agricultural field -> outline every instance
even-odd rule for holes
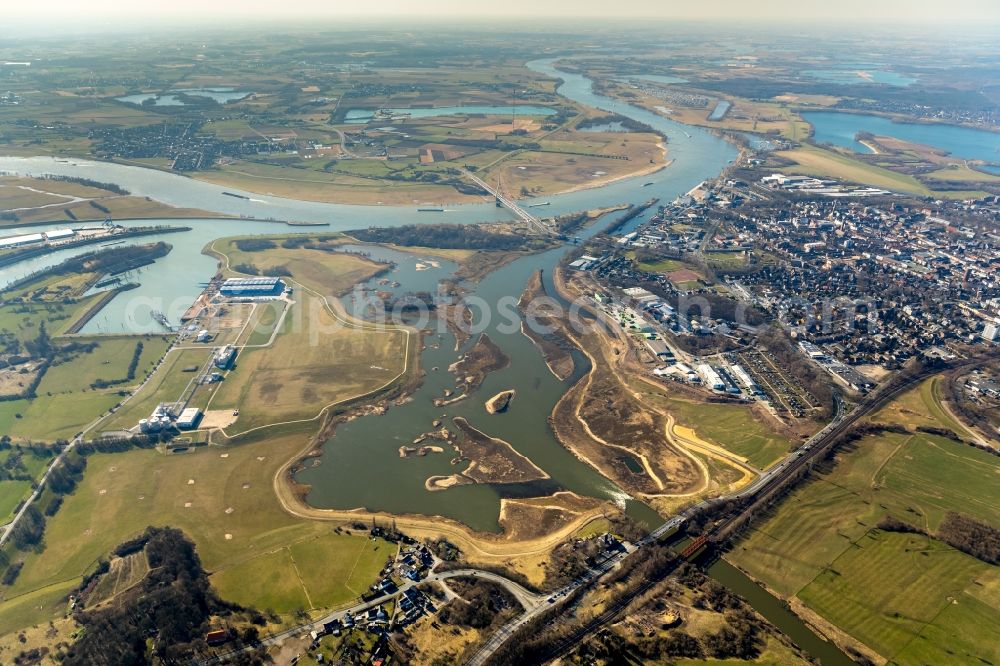
[[[925,180],[968,183],[973,183],[978,182],[995,184],[1000,183],[1000,176],[988,173],[971,168],[967,165],[963,164],[949,164],[935,171],[928,172],[922,176]]]
[[[809,124],[800,117],[785,99],[777,99],[770,101],[754,100],[702,90],[689,86],[672,85],[670,90],[678,90],[684,94],[704,97],[706,101],[705,107],[693,108],[673,103],[669,97],[661,98],[653,89],[657,85],[640,82],[641,89],[631,82],[605,78],[600,66],[590,70],[590,75],[600,77],[604,93],[684,124],[716,129],[772,135],[796,141],[803,140],[809,137]],[[722,120],[709,120],[708,116],[719,102],[728,102],[731,106]]]
[[[408,335],[401,331],[376,331],[353,327],[336,318],[317,297],[303,290],[297,296],[272,346],[245,349],[238,356],[235,367],[226,380],[216,385],[208,404],[211,409],[241,410],[237,428],[240,432],[258,426],[290,420],[313,419],[327,405],[374,391],[392,381],[403,371],[407,358]]]
[[[997,464],[989,454],[935,436],[884,433],[860,440],[829,469],[824,469],[818,478],[790,496],[764,523],[760,523],[733,553],[732,560],[786,596],[796,594],[835,558],[889,513],[925,528],[936,529],[947,510],[957,510],[994,524],[1000,522],[1000,508],[992,482]],[[781,577],[772,581],[767,572],[781,570]]]
[[[101,296],[96,294],[70,303],[53,302],[29,303],[7,303],[0,306],[0,335],[11,335],[23,344],[38,337],[40,328],[44,323],[47,333],[51,336],[59,336],[72,326]],[[18,292],[14,291],[4,295],[9,298],[19,296]]]
[[[51,364],[39,387],[39,392],[54,395],[92,390],[90,385],[97,381],[115,381],[126,377],[133,359],[138,351],[138,360],[135,371],[136,379],[122,386],[139,383],[154,369],[172,342],[169,336],[144,335],[140,336],[116,336],[80,337],[72,339],[80,344],[97,343],[92,351],[79,353],[71,359]]]
[[[550,133],[539,144],[539,149],[522,151],[508,156],[480,170],[478,175],[489,183],[500,179],[506,191],[516,196],[540,196],[560,192],[571,186],[575,189],[598,186],[623,177],[649,173],[664,167],[666,151],[662,138],[655,134],[634,132],[595,132],[565,129]]]
[[[297,611],[331,607],[355,600],[367,590],[389,558],[395,556],[397,546],[382,540],[373,540],[364,534],[352,535],[327,532],[298,541],[268,554],[213,572],[211,580],[220,595],[227,599],[284,614]],[[247,588],[246,580],[262,581],[262,587],[268,591],[263,597],[260,590]],[[331,559],[331,553],[338,555]]]
[[[3,475],[0,479],[0,524],[4,523],[8,518],[12,516],[18,504],[29,496],[33,488],[33,481],[39,479],[51,460],[51,456],[41,451],[37,453],[27,448],[21,450],[12,447],[0,450],[0,467]]]
[[[19,503],[27,498],[32,489],[32,483],[29,481],[1,480],[0,483],[0,519],[5,521],[11,519]]]
[[[1000,570],[929,537],[871,530],[838,557],[797,595],[805,604],[836,625],[898,664],[979,664],[1000,658],[1000,648],[992,638],[1000,626]]]
[[[292,279],[325,296],[332,297],[347,291],[356,284],[369,278],[385,266],[360,256],[337,252],[337,246],[355,241],[338,234],[323,233],[319,234],[299,234],[287,236],[262,236],[253,238],[254,249],[240,249],[239,244],[248,238],[230,238],[214,241],[207,249],[208,253],[220,257],[228,274],[237,275],[235,267],[248,264],[255,267],[265,274],[274,273],[275,269],[287,269],[291,274]],[[317,249],[302,247],[307,242],[315,245]]]
[[[279,319],[288,304],[277,302],[256,304],[250,317],[246,331],[237,342],[247,346],[255,346],[267,344],[273,335]]]
[[[975,439],[972,431],[949,412],[944,406],[942,394],[944,390],[945,378],[936,375],[923,382],[917,391],[913,391],[901,397],[867,419],[873,423],[901,423],[912,429],[920,427],[944,427],[963,437]]]
[[[74,493],[66,496],[61,510],[47,521],[44,548],[24,554],[25,566],[15,585],[0,591],[0,634],[51,618],[65,608],[61,600],[114,546],[141,533],[150,524],[180,528],[195,541],[198,553],[223,598],[245,602],[261,608],[283,604],[286,612],[297,610],[307,591],[315,609],[341,603],[352,591],[367,589],[387,556],[394,552],[388,544],[370,541],[367,535],[353,536],[332,534],[330,523],[299,520],[283,510],[272,489],[276,470],[304,447],[308,434],[302,430],[244,438],[241,444],[224,447],[200,447],[188,453],[168,455],[145,449],[89,456],[84,478]],[[293,553],[306,587],[285,577],[264,576],[285,552]],[[261,577],[246,577],[260,571]]]
[[[325,58],[348,62],[367,52],[365,66],[343,70],[331,66],[319,71],[294,49],[231,38],[218,42],[217,48],[251,48],[261,57],[255,68],[221,56],[210,74],[192,54],[164,56],[140,42],[123,38],[101,56],[102,81],[84,83],[84,71],[70,65],[39,73],[31,69],[9,84],[24,104],[0,107],[0,128],[9,154],[85,157],[183,172],[224,187],[308,200],[391,205],[438,204],[477,201],[485,196],[458,172],[462,168],[480,169],[490,180],[502,172],[509,195],[546,194],[590,186],[663,167],[666,162],[659,137],[638,132],[606,134],[577,132],[572,125],[588,111],[554,94],[554,82],[524,68],[522,52],[502,42],[433,55],[426,70],[398,57],[395,44],[369,53],[372,42],[358,35],[359,42],[325,44]],[[25,201],[33,208],[16,212],[22,221],[104,217],[91,201],[18,191],[6,193],[19,209]],[[247,93],[222,103],[189,99],[178,105],[153,105],[118,99],[123,96],[219,86]],[[140,197],[99,197],[94,202],[118,217],[196,214],[192,211],[167,208]],[[403,114],[354,120],[358,113],[382,108],[401,109]],[[425,114],[426,108],[459,107],[446,115]],[[204,159],[190,160],[191,151],[204,153]],[[93,50],[78,55],[95,58]]]
[[[239,162],[223,166],[216,170],[199,172],[196,178],[222,186],[288,198],[332,203],[402,205],[442,203],[457,203],[480,200],[486,195],[461,196],[453,188],[419,182],[409,183],[371,177],[335,174],[305,169],[301,170],[250,162]]]
[[[105,412],[123,400],[122,392],[130,389],[142,382],[147,374],[153,370],[170,344],[170,339],[164,336],[119,336],[115,337],[81,337],[71,339],[84,349],[62,357],[51,365],[36,388],[36,397],[0,402],[0,432],[16,440],[52,441],[70,438]],[[140,341],[143,346],[136,364],[134,379],[128,379],[128,371]],[[22,333],[29,334],[36,322],[32,321],[20,329]],[[65,344],[69,339],[57,337],[56,344]],[[102,381],[114,384],[106,386],[98,385]]]
[[[687,268],[686,264],[679,260],[671,259],[665,259],[651,262],[645,261],[638,261],[636,265],[638,269],[648,273],[666,273]],[[634,260],[636,257],[635,252],[630,251],[626,253],[627,257]]]
[[[968,646],[980,645],[977,656],[990,658],[981,651],[1000,628],[1000,606],[996,603],[1000,574],[989,566],[928,536],[885,532],[876,528],[878,521],[890,514],[933,534],[948,511],[956,511],[993,525],[1000,525],[1000,486],[995,482],[1000,464],[995,456],[944,437],[912,430],[906,433],[886,432],[867,436],[843,448],[834,461],[818,467],[816,477],[795,491],[754,525],[748,534],[726,557],[785,598],[797,598],[810,609],[895,663],[972,663]],[[901,397],[870,420],[901,423],[908,427],[947,427],[928,410],[920,387]],[[941,654],[941,644],[953,645],[954,654]],[[970,612],[981,618],[973,624],[965,621]]]

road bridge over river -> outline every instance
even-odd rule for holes
[[[541,234],[548,235],[556,232],[550,225],[539,218],[529,213],[515,201],[504,194],[499,188],[495,188],[491,186],[471,172],[463,169],[463,173],[473,182],[478,186],[490,194],[495,197],[498,205],[506,208],[511,211],[514,215],[527,224],[529,228]]]

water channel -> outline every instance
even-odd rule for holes
[[[776,627],[790,638],[801,648],[825,666],[852,666],[856,663],[834,644],[823,639],[815,633],[779,599],[755,582],[740,570],[725,560],[720,558],[710,565],[707,571],[709,576],[743,598]]]

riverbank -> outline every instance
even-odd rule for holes
[[[768,619],[795,640],[801,642],[804,638],[809,645],[804,647],[816,658],[824,658],[823,652],[837,650],[842,653],[832,657],[845,660],[847,654],[861,655],[877,666],[882,666],[887,663],[887,659],[811,610],[796,597],[786,598],[769,586],[723,556],[718,562],[729,568],[726,572],[717,564],[709,568],[709,574],[734,591],[743,596]],[[793,629],[796,622],[815,635],[810,638]],[[737,580],[736,576],[742,576],[749,584],[760,588],[758,593],[741,581]],[[759,595],[771,596],[762,605]],[[790,618],[781,617],[781,610],[788,614]],[[780,610],[772,608],[776,603],[782,606]]]
[[[541,270],[532,275],[519,300],[518,307],[522,315],[520,329],[523,335],[530,339],[542,355],[544,361],[550,372],[560,381],[564,381],[570,377],[575,367],[575,363],[564,335],[558,335],[563,323],[559,318],[548,316],[539,308],[532,307],[532,303],[542,303],[541,299],[549,297],[544,288]]]
[[[313,435],[324,421],[345,417],[354,406],[368,408],[374,399],[370,394],[326,406],[315,418],[269,425],[268,429],[242,433],[230,440],[218,434],[215,441],[240,445],[203,447],[185,456],[164,456],[152,450],[93,456],[80,488],[48,522],[45,552],[30,554],[19,588],[36,589],[60,580],[59,600],[53,596],[49,615],[65,611],[61,596],[91,563],[143,529],[153,514],[190,533],[208,570],[219,570],[279,551],[297,538],[329,533],[330,527],[353,523],[392,522],[413,537],[444,537],[458,545],[467,560],[509,566],[538,581],[545,570],[539,566],[554,546],[628,501],[626,494],[570,454],[551,437],[546,420],[563,386],[541,367],[530,341],[515,333],[500,342],[518,367],[487,378],[482,390],[488,396],[500,388],[517,388],[521,397],[506,416],[488,417],[491,433],[510,443],[571,491],[500,499],[489,485],[476,484],[439,493],[411,493],[406,474],[422,486],[424,472],[413,474],[413,467],[441,462],[439,455],[399,459],[398,443],[410,441],[444,411],[410,394],[412,377],[384,388],[379,395],[392,402],[392,415],[357,418],[343,429],[368,421],[372,427],[341,434],[327,446],[328,431]],[[334,231],[357,227],[359,218],[372,225],[426,224],[429,215],[407,207],[325,205],[267,196],[244,199],[224,196],[219,188],[173,173],[98,163],[65,164],[51,160],[0,159],[0,168],[88,177],[118,184],[158,200],[229,214],[330,222]],[[673,166],[651,178],[653,190],[633,179],[551,200],[552,215],[601,207],[611,201],[641,201],[654,193],[671,198],[723,167],[733,151],[712,136],[698,134],[675,150]],[[202,283],[218,266],[199,252],[217,237],[241,233],[239,219],[219,219],[199,225],[179,239],[171,256],[144,271],[138,296],[160,299],[168,316],[175,301],[187,308],[202,290]],[[551,268],[564,251],[552,250],[546,254],[521,258],[485,276],[476,291],[491,304],[517,295],[535,268]],[[290,471],[321,444],[329,457],[311,479],[331,485],[335,491],[316,498],[336,507],[391,507],[386,510],[308,508]],[[509,213],[487,202],[444,213],[457,222],[509,220]],[[448,408],[448,417],[466,414],[479,423],[472,410],[483,411],[482,400],[467,400]],[[123,326],[127,310],[118,298],[105,309],[111,327]],[[284,580],[295,570],[275,569],[263,559],[241,571],[249,581],[264,562]],[[47,620],[37,613],[41,600],[32,599],[8,612],[8,618],[30,605],[34,614],[26,623]],[[427,355],[443,369],[454,359],[429,348]],[[452,378],[431,372],[422,379],[439,385]],[[251,233],[284,231],[276,225],[254,227]],[[567,75],[566,93],[574,96],[573,75]],[[432,271],[405,274],[414,283]],[[413,339],[406,349],[415,356],[421,345]],[[473,530],[454,516],[486,528]],[[322,400],[302,400],[318,409]]]
[[[91,236],[72,241],[59,243],[58,245],[44,245],[40,247],[30,247],[23,250],[14,250],[0,258],[0,268],[49,254],[91,245],[105,243],[109,244],[127,239],[135,238],[153,235],[178,233],[190,231],[191,227],[179,227],[168,226],[164,227],[141,227],[106,233],[99,236]]]
[[[105,292],[96,300],[94,304],[66,329],[65,335],[71,335],[78,334],[90,320],[94,318],[107,304],[121,293],[135,288],[135,285],[126,285]]]
[[[458,547],[468,562],[507,566],[526,575],[534,582],[540,582],[540,571],[532,565],[538,558],[546,556],[553,548],[590,524],[618,510],[612,504],[582,497],[574,493],[561,491],[546,497],[519,499],[504,498],[500,500],[499,524],[502,530],[493,533],[477,531],[458,521],[442,516],[372,511],[364,508],[346,509],[325,509],[311,506],[304,500],[303,489],[293,478],[295,466],[316,451],[316,442],[320,437],[310,439],[297,454],[283,464],[273,476],[273,490],[283,510],[291,515],[302,519],[340,524],[359,522],[368,524],[373,520],[387,524],[394,521],[400,530],[417,539],[446,539]],[[550,510],[558,510],[564,517],[561,524],[551,531],[539,527],[538,519]],[[535,506],[535,501],[541,501],[542,507]]]
[[[568,194],[585,190],[603,187],[623,180],[648,176],[659,172],[667,168],[673,164],[673,160],[666,160],[664,163],[652,165],[631,173],[597,178],[589,182],[580,184],[555,193],[556,194]],[[656,145],[667,155],[669,149],[661,142]]]
[[[796,107],[796,111],[809,113],[813,112],[834,113],[859,116],[874,116],[886,119],[900,125],[919,125],[949,127],[985,131],[1000,135],[1000,127],[991,124],[957,123],[931,118],[919,118],[896,113],[886,112],[876,110],[824,107],[820,109],[813,107]]]

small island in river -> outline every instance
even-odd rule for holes
[[[499,484],[522,483],[550,478],[548,474],[534,464],[531,460],[514,449],[511,444],[501,439],[490,436],[473,427],[463,417],[455,417],[453,421],[460,435],[454,445],[459,454],[453,463],[470,462],[468,468],[461,472],[445,476],[432,476],[425,481],[426,490],[441,490],[457,485],[480,483]]]
[[[495,395],[485,402],[485,406],[488,413],[495,414],[505,412],[508,408],[510,403],[516,394],[516,390],[505,390]]]

